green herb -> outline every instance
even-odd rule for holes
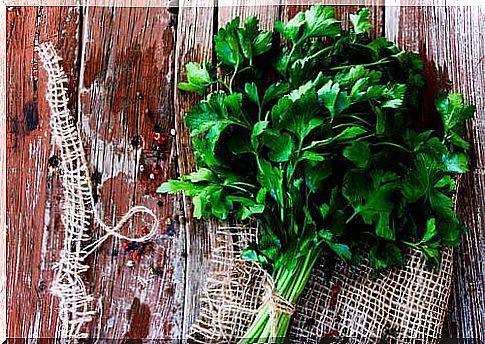
[[[193,91],[206,96],[186,114],[186,123],[191,132],[198,171],[165,183],[157,190],[162,193],[183,191],[193,199],[195,217],[235,221],[256,220],[259,227],[259,244],[254,243],[244,251],[243,258],[259,262],[274,278],[276,293],[292,303],[296,302],[308,279],[315,261],[323,254],[335,255],[348,262],[362,247],[368,247],[371,266],[376,269],[404,265],[403,252],[409,246],[420,250],[432,267],[439,267],[442,245],[457,246],[465,229],[453,209],[452,196],[456,188],[455,176],[468,171],[468,158],[464,151],[471,145],[464,140],[464,121],[473,115],[474,107],[465,105],[460,94],[442,94],[436,100],[436,108],[443,125],[439,130],[419,131],[412,129],[412,114],[416,112],[423,82],[423,63],[416,53],[403,51],[384,38],[369,40],[369,12],[366,8],[349,17],[354,29],[343,30],[332,9],[318,4],[285,23],[276,22],[274,34],[259,30],[257,18],[248,18],[241,27],[239,17],[229,23],[215,35],[216,60],[213,65],[190,63],[186,66],[187,82],[178,84],[181,90]],[[263,309],[245,336],[248,342],[264,341],[270,336],[269,309]],[[278,337],[285,337],[290,321],[289,315],[277,314]]]

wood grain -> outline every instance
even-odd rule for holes
[[[173,217],[173,200],[169,197],[156,195],[155,190],[161,182],[173,176],[173,158],[174,137],[169,133],[174,126],[173,103],[173,79],[174,33],[172,25],[173,18],[166,8],[136,8],[84,7],[80,69],[81,73],[79,96],[82,133],[93,171],[97,197],[99,201],[97,207],[107,223],[112,223],[123,215],[131,206],[142,204],[155,211],[162,222],[161,234],[167,229],[166,220]],[[140,263],[133,270],[126,266],[130,256],[125,253],[119,240],[106,242],[93,258],[89,291],[103,303],[98,308],[99,316],[93,323],[91,334],[92,338],[171,338],[174,324],[178,319],[179,310],[174,305],[173,290],[178,286],[172,272],[177,268],[173,247],[175,240],[156,239],[149,243],[149,251],[143,255]],[[132,236],[140,236],[140,218],[124,232]],[[154,139],[155,133],[159,133],[166,141],[158,146]],[[150,267],[163,272],[160,276],[150,275]]]
[[[58,333],[57,300],[48,291],[52,278],[52,264],[57,261],[63,238],[60,209],[63,196],[60,181],[61,171],[48,165],[48,159],[58,152],[50,137],[48,105],[45,101],[45,75],[38,65],[34,49],[39,42],[52,39],[64,58],[62,65],[69,76],[70,108],[77,118],[93,175],[98,211],[107,223],[114,224],[131,205],[142,204],[155,210],[163,223],[161,233],[172,227],[176,234],[172,240],[153,240],[151,248],[133,270],[127,267],[128,256],[118,240],[108,240],[89,261],[93,268],[86,279],[89,290],[96,298],[98,315],[89,328],[92,338],[141,339],[185,338],[198,312],[200,292],[205,279],[209,253],[213,243],[214,224],[193,220],[190,200],[180,196],[159,196],[154,191],[161,182],[193,170],[194,163],[189,134],[183,122],[184,113],[200,98],[177,90],[174,85],[185,78],[184,64],[190,61],[211,61],[213,54],[213,33],[234,16],[258,15],[264,29],[271,29],[275,20],[287,20],[316,1],[276,0],[265,6],[255,0],[211,0],[180,0],[180,7],[167,8],[163,3],[148,9],[148,0],[134,0],[138,7],[50,7],[12,7],[7,11],[6,26],[7,69],[6,170],[8,189],[0,184],[1,191],[6,189],[7,261],[8,336],[12,338],[53,337]],[[429,80],[439,79],[437,83],[428,85],[427,97],[433,96],[440,87],[464,92],[467,101],[477,104],[477,112],[469,127],[469,138],[473,143],[474,165],[460,192],[460,213],[470,229],[456,258],[455,289],[446,336],[485,339],[483,316],[485,312],[483,258],[485,241],[482,215],[485,211],[485,106],[484,7],[383,7],[383,0],[364,0],[370,8],[376,36],[386,35],[404,48],[418,50],[426,60],[426,75]],[[337,15],[348,25],[347,13],[359,10],[360,5],[336,6]],[[123,230],[125,234],[138,235],[143,219],[137,218]],[[421,117],[422,125],[432,125],[434,120],[428,106]],[[157,131],[167,138],[163,144],[155,147],[153,136]],[[141,150],[135,143],[137,136],[143,137]],[[148,272],[151,266],[160,272],[155,277]],[[102,235],[94,225],[92,231],[94,237]],[[4,162],[0,149],[0,170]],[[3,111],[0,106],[0,130]],[[157,172],[151,180],[154,164]],[[175,137],[169,133],[174,127]]]
[[[466,178],[459,193],[459,213],[469,228],[461,246],[455,255],[455,278],[451,309],[446,335],[451,337],[485,339],[485,278],[483,262],[485,246],[483,214],[485,210],[484,206],[485,136],[485,41],[483,35],[485,28],[483,20],[485,13],[485,6],[463,7],[459,6],[447,7],[429,7],[387,7],[385,16],[386,20],[386,35],[404,48],[418,51],[426,62],[427,98],[433,97],[439,89],[448,89],[463,93],[467,102],[476,104],[477,110],[473,119],[469,124],[469,138],[473,144],[471,154],[473,162],[471,171]],[[437,117],[430,105],[422,124],[430,123],[430,116]]]
[[[8,184],[13,186],[7,189],[7,257],[7,271],[14,272],[9,274],[7,281],[8,315],[8,336],[28,338],[41,337],[52,337],[56,333],[57,316],[56,301],[50,293],[46,292],[45,282],[52,279],[51,263],[55,261],[62,244],[61,229],[54,224],[59,222],[58,212],[55,207],[51,206],[57,177],[46,163],[53,151],[49,127],[49,112],[42,88],[45,83],[45,76],[39,69],[37,58],[34,54],[34,48],[40,41],[53,40],[57,48],[64,51],[63,65],[70,76],[71,86],[77,82],[76,56],[77,46],[77,23],[78,13],[76,8],[49,8],[17,7],[7,10],[7,63],[9,67],[7,75],[7,172]],[[75,90],[70,86],[70,98],[75,94]]]
[[[209,223],[203,223],[192,218],[192,208],[190,199],[182,197],[179,210],[185,220],[181,225],[181,230],[185,235],[179,238],[183,254],[182,258],[185,264],[183,275],[185,282],[184,288],[182,293],[184,300],[180,335],[185,338],[198,313],[200,297],[208,266],[208,257],[210,253],[213,228]],[[215,8],[212,1],[202,0],[198,0],[184,6],[183,2],[178,10],[175,71],[175,84],[185,79],[185,64],[192,61],[197,62],[210,62],[212,54],[212,40],[214,25]],[[175,124],[177,135],[177,145],[178,163],[176,167],[178,174],[185,174],[193,170],[194,163],[189,134],[183,120],[184,114],[199,98],[195,95],[174,90]]]
[[[0,224],[0,307],[1,311],[0,316],[0,342],[4,342],[7,336],[7,327],[6,323],[7,307],[6,276],[6,208],[6,147],[6,136],[3,135],[4,139],[0,141]],[[5,25],[0,26],[0,61],[3,61],[0,65],[0,75],[6,75],[6,34]],[[0,133],[6,133],[6,101],[4,96],[0,100]],[[0,3],[0,22],[6,23],[6,7],[4,3]],[[2,77],[0,81],[0,94],[6,95],[6,79]]]
[[[238,16],[241,18],[241,22],[251,16],[256,16],[260,21],[260,29],[265,30],[272,31],[275,21],[279,19],[279,13],[280,7],[277,5],[261,5],[261,1],[257,0],[225,0],[219,1],[218,14],[218,27],[222,27],[229,21]]]

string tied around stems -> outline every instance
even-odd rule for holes
[[[295,310],[295,305],[275,291],[275,286],[274,281],[271,275],[264,270],[265,276],[265,287],[266,293],[261,308],[268,306],[269,308],[269,319],[271,332],[271,337],[276,341],[278,329],[278,323],[277,319],[278,313],[282,313],[287,315],[290,317],[294,314]]]

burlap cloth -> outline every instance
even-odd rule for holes
[[[406,267],[401,269],[396,268],[376,275],[364,263],[360,266],[350,266],[339,262],[329,270],[322,259],[317,263],[307,286],[297,304],[287,341],[291,343],[328,343],[332,342],[361,343],[378,343],[384,339],[389,343],[436,343],[441,336],[442,325],[447,308],[452,278],[452,250],[445,250],[439,272],[432,272],[424,267],[424,261],[419,252],[410,250],[406,256]],[[200,315],[189,332],[189,343],[235,343],[242,337],[263,303],[268,302],[268,275],[256,264],[242,260],[239,255],[248,242],[255,239],[256,231],[252,228],[221,227],[216,234],[215,247],[212,252],[210,272],[202,295]],[[326,336],[329,341],[322,341]]]

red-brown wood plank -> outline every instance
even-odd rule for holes
[[[458,212],[469,228],[460,248],[455,254],[455,274],[451,310],[445,335],[451,337],[485,339],[485,278],[483,262],[485,246],[483,214],[485,210],[484,198],[485,164],[485,40],[483,35],[485,31],[484,17],[485,6],[464,7],[460,6],[437,6],[419,7],[410,6],[406,7],[386,7],[386,35],[399,44],[403,48],[418,51],[426,62],[427,98],[433,97],[439,89],[447,89],[463,93],[467,102],[476,104],[477,110],[473,119],[469,124],[469,139],[474,143],[470,153],[473,161],[471,173],[467,175],[459,192],[458,205]],[[432,103],[423,119],[424,123],[429,122],[432,115]]]
[[[173,174],[173,145],[175,138],[170,135],[173,124],[173,64],[174,44],[173,17],[166,8],[102,8],[92,7],[79,14],[78,8],[12,8],[8,14],[9,74],[8,172],[9,184],[20,186],[10,190],[8,208],[9,232],[9,271],[18,271],[9,275],[8,298],[13,301],[9,310],[9,337],[52,337],[56,335],[57,301],[48,291],[52,278],[52,267],[62,246],[63,231],[60,221],[59,205],[62,200],[59,171],[47,168],[47,160],[54,150],[51,144],[49,125],[49,110],[44,100],[45,78],[34,59],[33,48],[38,41],[54,40],[64,60],[63,66],[70,79],[69,85],[72,113],[80,105],[81,113],[78,119],[92,171],[97,173],[98,210],[108,224],[119,218],[133,204],[143,204],[156,211],[163,224],[161,230],[166,230],[165,219],[172,219],[174,199],[154,194],[157,186]],[[180,324],[176,299],[177,279],[173,272],[180,269],[174,255],[177,237],[169,241],[157,239],[151,243],[152,249],[134,270],[126,266],[127,258],[118,240],[108,240],[91,260],[93,268],[86,278],[88,289],[102,305],[98,310],[98,316],[91,325],[93,338],[171,338]],[[151,145],[156,131],[167,137],[159,160],[160,172],[153,181],[150,177],[155,160]],[[139,157],[132,145],[134,135],[142,135],[145,145]],[[149,267],[162,271],[161,276],[150,276]],[[136,225],[125,229],[128,234],[136,235]],[[82,30],[82,45],[78,41],[78,30]],[[82,76],[78,95],[78,71]],[[102,235],[97,228],[93,227],[94,236]],[[140,164],[145,165],[145,172],[140,172]],[[80,47],[79,63],[77,54]]]
[[[7,330],[6,321],[7,296],[6,290],[6,251],[5,247],[6,239],[6,180],[6,136],[2,135],[4,137],[0,142],[0,228],[0,242],[3,242],[0,246],[0,308],[2,311],[0,314],[0,342],[5,342]],[[6,75],[6,36],[5,25],[0,26],[0,61],[3,61],[0,65],[0,75]],[[0,100],[0,133],[6,133],[6,100],[4,96]],[[0,22],[6,23],[6,8],[5,4],[0,4]],[[6,81],[4,77],[0,81],[0,94],[6,94]]]
[[[48,292],[47,287],[52,278],[52,263],[56,261],[62,245],[62,229],[57,226],[60,221],[57,200],[59,193],[55,190],[58,183],[58,174],[49,169],[47,164],[49,157],[53,152],[49,126],[49,108],[44,98],[45,92],[45,74],[41,71],[34,49],[37,44],[46,40],[51,40],[59,50],[63,51],[64,60],[62,64],[70,76],[70,97],[75,99],[77,79],[77,48],[78,8],[14,7],[8,9],[7,16],[7,135],[7,227],[7,271],[8,337],[34,338],[39,337],[52,337],[56,334],[57,316],[57,300]],[[70,102],[70,108],[74,111],[74,103]]]

